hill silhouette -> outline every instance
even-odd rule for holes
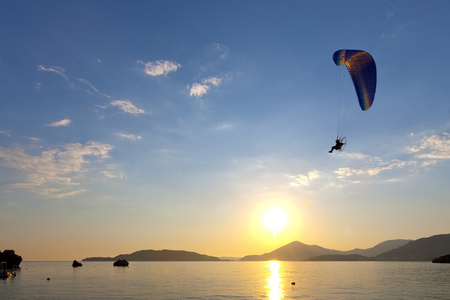
[[[243,257],[240,261],[265,261],[270,260],[293,261],[299,261],[307,259],[311,257],[322,255],[335,254],[341,254],[341,251],[328,249],[315,245],[309,245],[296,241],[294,241],[271,252],[260,255],[251,255]]]
[[[380,243],[371,248],[365,249],[358,249],[358,248],[348,251],[343,251],[343,254],[357,254],[368,257],[374,257],[383,253],[402,246],[412,241],[412,240],[401,239],[398,239],[394,240],[388,240]]]
[[[432,261],[434,258],[449,254],[450,254],[450,234],[440,234],[442,235],[437,235],[412,241],[407,244],[396,249],[391,250],[381,254],[375,257],[376,260],[389,261]]]
[[[240,261],[262,261],[271,260],[294,261],[300,261],[312,258],[321,257],[319,260],[324,260],[327,256],[331,260],[338,260],[337,258],[333,258],[329,255],[341,255],[343,256],[355,254],[366,257],[366,261],[370,257],[378,255],[384,252],[406,244],[411,241],[409,240],[396,239],[398,240],[391,240],[382,242],[371,248],[365,249],[355,249],[347,251],[342,251],[324,248],[316,245],[309,245],[296,241],[281,247],[271,252],[260,255],[251,255],[243,257]]]
[[[218,257],[211,256],[180,250],[168,250],[142,250],[134,252],[130,254],[122,254],[115,257],[92,257],[83,259],[83,261],[111,261],[122,260],[124,259],[128,261],[221,261]]]

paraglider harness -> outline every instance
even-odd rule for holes
[[[342,138],[337,137],[337,139],[335,141],[336,144],[332,147],[330,151],[327,152],[332,153],[334,149],[335,150],[343,151],[345,147],[346,143],[346,137],[340,137]]]

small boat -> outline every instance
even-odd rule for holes
[[[5,262],[1,262],[0,271],[0,279],[6,279],[11,278],[16,276],[16,273],[14,271],[10,270],[7,269],[7,263]]]

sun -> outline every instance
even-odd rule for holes
[[[272,208],[268,210],[264,213],[263,220],[263,224],[264,224],[266,228],[273,232],[275,238],[277,232],[283,229],[286,225],[288,221],[288,217],[284,210],[283,210],[279,208]]]

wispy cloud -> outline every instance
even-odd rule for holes
[[[38,70],[40,71],[51,72],[56,74],[60,76],[65,79],[71,89],[75,87],[75,85],[69,78],[66,74],[65,69],[61,67],[55,66],[49,67],[45,67],[42,65],[38,65]],[[40,88],[40,85],[39,86]]]
[[[88,90],[84,90],[90,94],[103,96],[104,97],[109,99],[111,96],[98,90],[91,82],[86,79],[80,78],[77,79],[77,80],[85,85],[90,88]]]
[[[222,78],[216,77],[212,77],[202,80],[202,83],[194,83],[190,88],[190,96],[202,97],[203,95],[207,94],[208,90],[213,86],[217,87],[221,84],[222,80]]]
[[[61,67],[55,66],[49,67],[45,67],[42,65],[38,65],[38,70],[42,71],[51,72],[52,72],[62,77],[67,81],[69,81],[69,79],[67,75],[65,73],[65,69]]]
[[[402,36],[406,31],[407,29],[407,25],[405,24],[398,23],[397,16],[396,18],[397,13],[397,9],[395,7],[391,7],[391,9],[386,12],[386,23],[387,27],[386,28],[387,30],[380,35],[380,38],[384,39],[385,38],[395,39]]]
[[[342,167],[333,172],[337,175],[337,178],[342,179],[352,178],[354,181],[356,177],[369,176],[374,176],[378,175],[382,172],[387,170],[391,170],[404,167],[408,164],[403,161],[396,159],[386,162],[382,161],[379,159],[374,159],[371,164],[357,168]],[[358,182],[360,178],[359,177]]]
[[[131,134],[120,133],[116,133],[116,135],[124,139],[134,140],[138,140],[142,139],[142,137],[137,135]]]
[[[36,193],[55,198],[69,196],[84,191],[84,189],[74,188],[81,184],[73,179],[83,176],[88,176],[90,170],[86,167],[92,162],[86,158],[91,157],[96,157],[100,161],[109,157],[109,153],[113,148],[111,145],[98,142],[89,142],[84,145],[77,143],[73,143],[64,145],[64,150],[56,149],[52,149],[43,151],[38,155],[27,154],[23,149],[17,148],[6,148],[0,147],[0,167],[18,170],[24,177],[26,181],[6,185],[11,188],[24,188],[29,189]]]
[[[159,76],[163,75],[166,76],[171,72],[173,72],[178,71],[176,70],[182,66],[178,63],[172,61],[166,60],[159,60],[152,62],[146,62],[139,60],[138,59],[137,63],[144,65],[144,71],[147,75],[152,76]]]
[[[56,66],[46,67],[42,65],[38,65],[38,71],[52,72],[65,79],[65,80],[71,89],[77,89],[81,90],[90,94],[108,98],[108,99],[112,97],[107,94],[102,92],[92,84],[89,80],[82,78],[77,78],[68,74],[64,68]],[[41,89],[42,83],[38,82],[35,86],[36,89]],[[82,85],[78,84],[82,82]]]
[[[51,127],[68,126],[71,122],[71,120],[69,119],[63,119],[59,121],[58,121],[48,124],[46,125],[50,127]]]
[[[227,123],[222,123],[224,124],[220,124],[215,127],[215,129],[221,131],[221,130],[225,130],[229,129],[233,127],[233,124]]]
[[[127,113],[134,115],[144,114],[146,112],[142,109],[138,108],[128,100],[115,100],[110,103],[113,106],[117,107],[121,110]]]
[[[119,176],[110,171],[104,170],[106,171],[102,171],[102,173],[105,177],[110,178],[115,178],[119,177]]]
[[[213,43],[212,45],[214,49],[218,54],[219,52],[219,56],[221,60],[225,60],[227,58],[228,54],[229,51],[227,46],[219,43]]]
[[[0,134],[2,134],[8,136],[8,137],[11,136],[9,131],[0,130]]]

